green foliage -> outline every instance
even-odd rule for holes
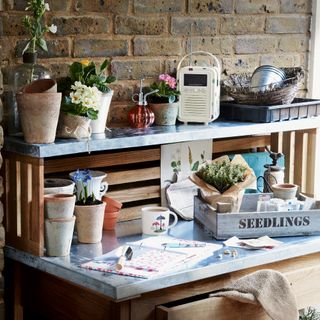
[[[69,76],[58,81],[58,89],[63,92],[70,90],[72,84],[79,81],[89,87],[97,87],[101,92],[106,93],[111,90],[108,85],[117,79],[113,76],[106,76],[105,72],[110,63],[111,62],[106,58],[98,69],[93,61],[84,60],[81,62],[75,62],[70,66],[69,71]]]
[[[230,162],[223,161],[221,162],[214,162],[210,164],[207,164],[200,168],[200,170],[196,173],[198,177],[205,181],[207,183],[215,187],[220,193],[224,193],[227,190],[232,186],[239,182],[244,181],[244,176],[246,169],[244,166],[237,164],[233,164]]]
[[[32,52],[36,52],[37,47],[45,51],[49,51],[48,50],[46,42],[43,38],[45,33],[49,31],[55,34],[56,30],[56,26],[52,25],[49,27],[43,23],[43,16],[45,12],[49,10],[49,5],[42,0],[30,0],[27,4],[26,10],[32,12],[32,15],[26,15],[22,21],[25,28],[30,35],[30,38],[27,43],[22,53],[22,54],[27,51]]]
[[[299,316],[299,320],[320,320],[320,312],[318,312],[313,308],[308,308],[306,312],[304,311],[302,315]]]
[[[92,120],[96,120],[98,117],[98,110],[94,110],[93,108],[89,108],[84,106],[81,104],[75,104],[71,102],[71,98],[69,96],[65,96],[63,99],[61,106],[61,111],[71,115],[76,115],[86,117]]]

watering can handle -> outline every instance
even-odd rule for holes
[[[194,52],[187,54],[183,57],[182,58],[179,62],[178,66],[177,67],[177,73],[180,70],[181,66],[181,65],[183,61],[184,60],[191,55],[198,54],[210,56],[214,62],[215,66],[218,68],[219,72],[220,75],[221,71],[221,66],[219,60],[218,61],[217,57],[210,53],[205,51],[194,51]]]

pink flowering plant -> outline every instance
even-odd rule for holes
[[[177,86],[176,79],[168,74],[160,74],[158,80],[151,85],[150,87],[150,91],[152,91],[158,89],[159,91],[149,96],[152,103],[172,103],[177,100],[177,96],[181,94],[180,93],[176,88]]]

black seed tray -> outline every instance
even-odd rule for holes
[[[267,106],[237,104],[229,101],[221,101],[220,110],[220,117],[226,120],[257,122],[264,123],[284,121],[298,119],[314,117],[320,115],[320,100],[296,98],[291,104]]]

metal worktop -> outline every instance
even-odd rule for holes
[[[126,242],[139,240],[143,237],[141,233],[141,220],[119,223],[115,232],[105,232],[102,242],[97,244],[79,244],[75,241],[72,247],[70,256],[64,257],[37,257],[10,247],[5,247],[5,256],[42,271],[52,274],[82,286],[92,289],[116,300],[121,299],[128,299],[152,291],[194,281],[208,278],[227,273],[296,257],[320,251],[320,236],[291,237],[277,238],[286,244],[271,250],[258,250],[250,251],[243,249],[237,249],[239,253],[237,257],[223,255],[223,259],[219,259],[218,255],[223,249],[213,252],[212,256],[192,266],[178,272],[173,272],[149,279],[142,279],[105,273],[97,271],[87,270],[79,267],[79,264],[110,251]],[[221,243],[213,239],[196,224],[192,221],[180,221],[177,226],[171,229],[169,235],[184,239],[191,239],[216,243]]]
[[[296,130],[302,130],[320,127],[320,117],[269,123],[259,123],[215,121],[207,125],[199,124],[186,125],[182,124],[174,126],[155,126],[145,129],[119,128],[111,129],[102,134],[93,134],[90,140],[85,139],[79,141],[75,139],[57,139],[53,144],[31,144],[25,143],[22,136],[9,136],[5,138],[4,150],[39,158],[44,158],[90,152],[116,150],[137,147],[141,147],[188,141],[194,141],[208,139],[215,139],[237,137],[249,135],[255,135]]]

